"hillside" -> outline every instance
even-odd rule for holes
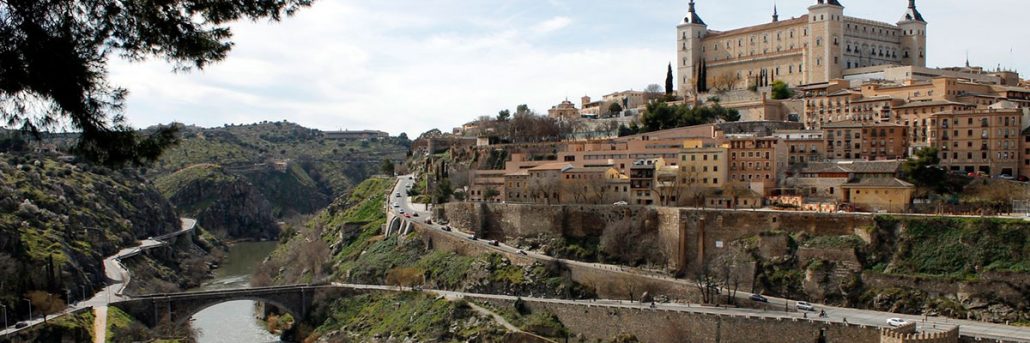
[[[145,179],[134,170],[113,170],[84,163],[65,162],[45,156],[22,154],[0,153],[0,303],[9,305],[8,311],[12,318],[24,316],[27,312],[25,297],[32,298],[34,310],[58,310],[67,299],[66,289],[72,291],[74,300],[80,299],[83,292],[90,294],[104,285],[102,259],[122,248],[135,245],[138,240],[179,230],[180,220],[170,203]]]
[[[394,178],[376,177],[366,180],[314,217],[305,227],[285,233],[281,244],[272,256],[261,265],[253,280],[256,285],[289,284],[328,281],[369,284],[406,285],[420,284],[430,288],[482,293],[504,293],[522,295],[587,298],[593,294],[567,278],[562,266],[556,264],[519,266],[499,255],[468,257],[429,249],[426,239],[415,232],[403,237],[382,235],[388,193],[394,185]],[[315,328],[310,332],[302,332],[300,337],[319,338],[323,341],[336,341],[341,337],[348,337],[358,341],[377,341],[372,337],[414,337],[418,341],[461,341],[476,336],[485,341],[501,341],[508,334],[480,316],[472,313],[465,303],[426,298],[421,295],[399,294],[367,296],[339,300],[329,304],[322,317],[309,319],[302,327]],[[382,311],[383,305],[404,304],[388,313]],[[557,322],[547,325],[561,327]]]
[[[272,239],[277,238],[279,230],[275,218],[271,215],[272,209],[267,199],[247,180],[242,177],[228,173],[221,166],[206,164],[191,166],[157,180],[156,186],[183,214],[197,219],[214,232],[224,237],[237,238]]]
[[[280,218],[299,213],[313,213],[328,205],[334,199],[347,193],[352,186],[377,173],[382,160],[404,161],[408,148],[408,139],[394,138],[375,140],[340,140],[327,138],[324,133],[286,122],[266,123],[207,129],[195,127],[184,127],[181,144],[168,150],[151,171],[160,177],[197,164],[215,164],[224,167],[227,172],[246,178],[266,197],[273,210],[273,215]]]

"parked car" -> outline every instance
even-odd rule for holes
[[[528,255],[525,251],[520,249],[520,250],[517,251],[517,254],[522,255]]]
[[[419,217],[418,213],[416,212],[411,214],[413,215],[411,216],[415,217]]]
[[[428,224],[432,225],[433,223],[433,221],[429,218],[428,217],[425,221],[426,224]]]
[[[1023,182],[1027,182],[1030,181],[1030,178],[1029,178],[1026,176],[1021,175],[1017,177],[1017,181]]]
[[[475,235],[471,235],[467,238],[470,240],[474,240],[473,241],[477,240],[477,237]]]
[[[1012,176],[1007,174],[1002,174],[998,176],[999,179],[1008,180],[1012,180],[1016,179]]]
[[[406,218],[410,218],[409,219],[413,217],[409,214],[404,214],[405,219]]]
[[[796,304],[796,309],[804,311],[814,311],[815,307],[810,303],[802,301],[798,301]]]
[[[400,209],[398,213],[404,215],[402,214],[406,214],[405,213],[404,209]]]
[[[395,202],[392,205],[393,208],[399,208],[399,203]]]
[[[627,206],[628,204],[628,202],[624,201],[618,201],[620,202],[616,202],[612,205],[617,206]]]
[[[907,324],[907,321],[901,318],[890,318],[886,320],[887,325],[888,325],[892,327],[896,327],[901,326]]]
[[[768,299],[765,297],[759,294],[752,294],[750,297],[751,300],[757,302],[768,303]]]
[[[15,324],[15,328],[17,329],[21,329],[27,327],[28,325],[28,323],[23,321],[24,322],[19,322]]]

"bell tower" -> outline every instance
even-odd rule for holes
[[[842,44],[844,29],[844,6],[836,0],[818,0],[817,4],[808,8],[808,34],[805,64],[802,68],[805,74],[807,83],[824,82],[843,76]]]

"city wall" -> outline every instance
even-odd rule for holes
[[[657,235],[661,252],[668,260],[667,266],[670,271],[698,272],[705,261],[729,249],[730,242],[772,231],[781,231],[789,233],[805,232],[811,235],[853,235],[866,236],[865,229],[874,225],[873,216],[868,214],[851,214],[799,212],[661,208],[600,205],[552,205],[465,203],[449,203],[437,209],[437,217],[445,217],[453,226],[477,231],[486,238],[508,241],[518,238],[542,235],[560,235],[568,237],[601,237],[612,224],[627,219],[642,232]]]
[[[640,342],[659,343],[698,342],[745,342],[749,343],[778,342],[819,342],[821,336],[828,342],[878,343],[881,339],[879,330],[875,327],[826,322],[810,319],[765,317],[623,307],[607,307],[592,305],[586,302],[579,304],[558,303],[523,300],[524,307],[534,313],[540,312],[554,314],[562,324],[588,341],[600,340],[606,341],[620,334],[633,334]],[[513,307],[515,302],[506,300],[469,298],[479,302],[485,302],[498,307]]]

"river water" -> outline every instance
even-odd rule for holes
[[[260,321],[256,319],[255,301],[234,301],[216,305],[203,310],[192,317],[192,326],[198,333],[198,343],[263,342],[280,342],[278,337],[270,334]],[[214,278],[195,290],[212,290],[244,288],[249,286],[250,277],[257,267],[276,247],[276,242],[249,242],[232,245],[221,265],[214,272]]]

